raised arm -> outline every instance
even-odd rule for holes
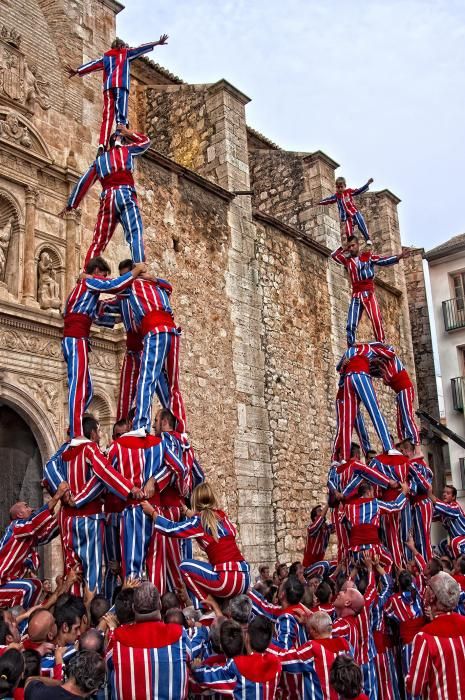
[[[67,447],[67,443],[64,443],[57,451],[46,463],[44,466],[43,475],[44,479],[47,483],[52,494],[56,492],[61,482],[66,481],[66,474],[61,457],[62,454]]]
[[[336,263],[341,264],[347,267],[348,262],[348,258],[344,255],[344,248],[341,246],[331,253],[332,258]]]
[[[263,615],[272,621],[275,622],[282,612],[282,606],[268,602],[259,592],[252,588],[247,594],[252,603],[252,610],[255,615]]]
[[[129,141],[129,142],[126,146],[134,157],[140,155],[150,147],[151,141],[147,135],[140,133],[134,131],[121,124],[118,124],[117,128],[121,135]]]
[[[77,75],[82,76],[94,72],[98,71],[103,70],[103,57],[92,60],[83,64],[76,69],[69,70],[70,76]]]
[[[137,263],[132,270],[117,278],[107,279],[89,276],[85,278],[86,286],[90,291],[101,293],[110,293],[122,291],[131,285],[134,278],[136,278],[146,270],[146,263]]]
[[[406,505],[406,494],[410,489],[406,483],[401,484],[402,489],[402,493],[393,501],[387,502],[388,501],[377,500],[378,507],[381,514],[386,514],[402,510]]]
[[[398,263],[402,259],[407,256],[403,252],[396,254],[388,256],[384,256],[376,254],[371,254],[371,262],[376,265],[385,267],[390,266]]]
[[[357,196],[365,192],[369,189],[370,184],[373,182],[373,178],[371,178],[367,181],[368,182],[359,188],[352,190],[352,196]]]
[[[461,517],[463,513],[461,506],[457,503],[446,503],[436,498],[432,492],[431,487],[428,489],[428,493],[434,505],[434,510],[435,514],[439,514],[440,516],[449,518],[454,519]]]
[[[152,51],[156,46],[161,45],[167,45],[168,35],[164,34],[163,33],[157,41],[145,43],[136,47],[132,47],[127,50],[127,57],[129,61],[131,61],[140,56]]]
[[[113,468],[110,463],[96,445],[89,443],[86,447],[86,457],[91,465],[95,475],[104,483],[107,488],[121,498],[126,499],[132,490],[134,485],[120,473]]]

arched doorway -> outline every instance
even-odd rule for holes
[[[9,521],[9,507],[18,500],[25,500],[34,508],[40,507],[43,503],[43,492],[40,483],[42,472],[42,460],[38,444],[31,430],[24,419],[13,409],[7,404],[0,402],[0,453],[1,475],[0,508],[0,526],[2,531]]]
[[[27,501],[34,509],[40,507],[43,503],[43,491],[40,483],[42,476],[42,460],[39,447],[32,431],[24,419],[10,406],[0,401],[0,462],[1,466],[0,513],[0,532],[4,530],[9,521],[9,510],[12,504],[19,500]],[[44,568],[44,551],[40,551],[41,569],[38,575],[43,576]]]

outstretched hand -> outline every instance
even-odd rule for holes
[[[167,34],[162,34],[159,39],[157,43],[157,45],[166,45],[169,37],[168,36]]]
[[[75,69],[70,65],[66,65],[66,70],[68,74],[68,77],[71,78],[77,75],[78,71]]]

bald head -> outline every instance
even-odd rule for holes
[[[55,637],[57,633],[57,629],[55,620],[52,614],[47,610],[39,610],[32,615],[28,624],[28,633],[29,639],[33,642],[41,642],[52,641]]]
[[[340,591],[334,602],[335,609],[339,617],[343,617],[358,614],[364,605],[364,598],[358,590],[354,588],[349,588]]]
[[[14,521],[13,520],[29,518],[33,511],[31,507],[25,502],[18,502],[11,506],[9,514],[10,516],[10,520]]]
[[[79,651],[94,651],[99,654],[103,654],[104,648],[104,635],[100,632],[94,628],[90,628],[80,637],[79,642]]]
[[[308,628],[311,637],[314,639],[330,638],[332,631],[332,621],[330,616],[323,611],[318,611],[309,617]]]

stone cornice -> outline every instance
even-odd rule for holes
[[[120,13],[125,7],[124,5],[116,0],[100,0],[101,3],[115,13],[115,15]]]
[[[5,140],[0,140],[1,151],[7,153],[16,158],[19,158],[23,161],[37,168],[38,171],[55,176],[64,181],[74,182],[78,180],[80,176],[78,172],[72,169],[58,165],[44,156],[36,152],[27,150]]]
[[[322,160],[333,169],[337,169],[341,165],[338,163],[322,151],[318,150],[314,152],[303,157],[304,161],[311,163],[316,160]]]
[[[388,189],[384,189],[379,191],[370,192],[367,194],[372,194],[380,196],[383,196],[389,199],[396,205],[398,205],[402,200],[393,193]]]
[[[380,288],[384,289],[395,296],[400,298],[402,295],[402,291],[389,283],[381,279],[382,278],[375,277],[375,285],[380,287]]]
[[[213,94],[221,90],[228,92],[237,99],[244,105],[248,104],[252,100],[250,98],[234,86],[228,81],[224,79],[222,79],[208,86],[208,90]]]
[[[235,195],[227,190],[200,175],[194,171],[186,167],[181,165],[152,148],[145,152],[143,158],[150,160],[165,169],[175,173],[179,176],[196,184],[201,188],[209,191],[226,201],[231,201]]]
[[[300,231],[286,224],[272,216],[255,209],[253,211],[253,218],[266,224],[278,229],[288,236],[310,248],[319,254],[327,258],[329,257],[331,252],[329,248],[309,238]]]
[[[12,302],[0,301],[0,326],[24,331],[57,340],[61,340],[63,329],[63,318],[58,312],[31,308]],[[124,343],[125,334],[122,329],[111,330],[98,328],[91,331],[92,347],[118,353]]]

